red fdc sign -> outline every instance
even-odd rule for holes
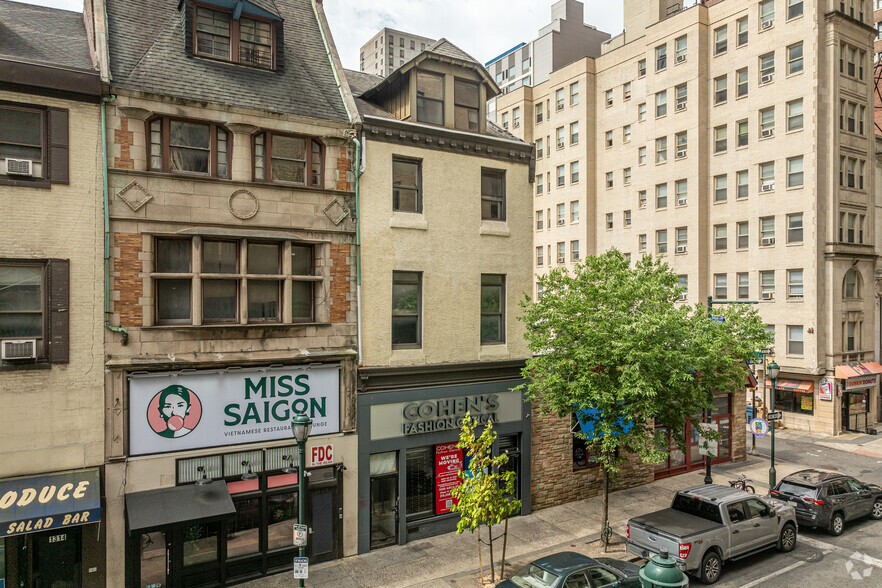
[[[332,444],[313,446],[310,451],[310,459],[313,467],[323,465],[333,464],[334,459],[334,449]]]

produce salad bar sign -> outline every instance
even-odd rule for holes
[[[100,518],[100,478],[98,468],[56,473],[34,477],[14,478],[0,481],[0,538],[10,536],[99,522]]]
[[[292,440],[291,421],[296,414],[305,413],[313,420],[311,436],[339,432],[339,364],[318,366],[182,373],[178,372],[130,376],[129,385],[129,455],[137,455],[286,439]]]

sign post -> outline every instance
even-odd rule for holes
[[[293,524],[293,545],[296,547],[307,547],[308,526],[303,524]]]

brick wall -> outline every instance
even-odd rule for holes
[[[331,244],[331,274],[330,291],[331,300],[330,309],[330,322],[335,323],[342,323],[347,321],[347,313],[352,308],[351,291],[351,260],[350,255],[351,251],[350,244]]]
[[[142,263],[140,257],[142,249],[142,235],[137,233],[114,233],[114,245],[119,249],[119,256],[114,259],[114,276],[113,289],[119,293],[115,303],[115,311],[120,317],[120,325],[124,327],[142,326],[142,308],[140,304],[140,299],[143,295],[143,284],[141,276]]]
[[[336,189],[341,190],[348,191],[352,190],[348,177],[348,172],[351,168],[351,161],[349,158],[349,150],[344,146],[340,148],[340,155],[337,161],[337,178]]]
[[[532,424],[531,499],[533,509],[537,510],[602,494],[602,474],[599,466],[573,471],[573,437],[569,419],[562,419],[555,416],[539,416],[534,404]],[[614,490],[636,486],[653,482],[653,464],[644,464],[639,458],[635,457],[622,466],[616,480],[610,487]]]
[[[120,156],[115,158],[114,167],[118,169],[134,170],[134,162],[131,156],[131,147],[134,141],[134,136],[133,132],[128,130],[128,118],[123,116],[120,120],[120,128],[114,131],[114,142],[119,146],[120,152]]]

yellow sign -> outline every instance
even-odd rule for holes
[[[813,396],[809,395],[801,395],[801,406],[802,410],[812,411],[813,406]]]

